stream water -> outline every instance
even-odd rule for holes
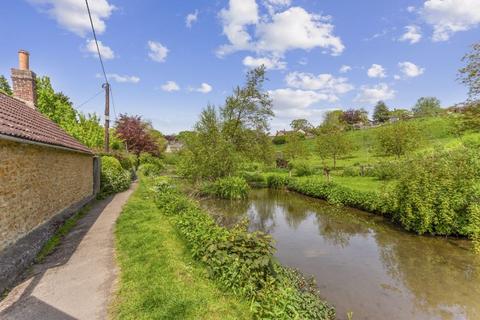
[[[216,200],[211,199],[202,201],[202,206],[211,212],[222,225],[231,226],[244,217],[249,217],[251,230],[262,230],[272,235],[275,240],[276,254],[280,262],[315,277],[323,297],[336,307],[338,319],[345,319],[347,311],[353,312],[353,320],[400,319],[480,319],[480,257],[472,253],[469,241],[449,238],[418,236],[404,231],[390,223],[385,219],[362,211],[330,205],[326,202],[286,191],[262,189],[252,191],[248,199],[240,201]]]

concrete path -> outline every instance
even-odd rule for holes
[[[108,307],[114,291],[117,273],[117,269],[114,253],[114,233],[115,222],[128,198],[136,187],[135,183],[129,190],[96,203],[90,212],[82,218],[53,254],[48,257],[42,264],[35,265],[26,276],[25,280],[11,291],[7,297],[0,302],[0,320],[27,320],[34,319],[38,320],[83,319],[106,319],[108,315]]]

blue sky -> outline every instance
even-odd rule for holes
[[[269,68],[267,88],[273,97],[276,116],[271,123],[272,131],[287,127],[292,119],[302,117],[317,125],[325,111],[337,108],[365,107],[369,111],[378,99],[385,100],[390,107],[410,108],[420,96],[437,96],[445,107],[466,100],[466,89],[455,80],[463,56],[480,36],[480,0],[402,0],[396,1],[374,0],[229,0],[153,1],[89,0],[114,94],[116,113],[141,114],[163,132],[170,133],[191,129],[201,110],[209,103],[221,106],[225,98],[237,84],[242,84],[247,69],[264,62]],[[25,49],[31,52],[30,68],[38,74],[50,76],[55,88],[70,96],[76,107],[101,90],[100,65],[92,51],[92,38],[83,0],[3,0],[0,25],[3,31],[0,55],[0,74],[9,75],[11,67],[17,66],[17,49]],[[103,101],[101,94],[80,108],[84,112],[102,113]]]

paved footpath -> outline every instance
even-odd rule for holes
[[[114,234],[115,222],[121,211],[122,207],[136,187],[134,183],[131,188],[126,191],[96,203],[88,214],[80,220],[53,254],[47,257],[43,263],[33,266],[26,276],[24,281],[14,288],[4,300],[0,301],[0,320],[45,320],[84,319],[92,320],[108,318],[108,309],[115,287],[117,275],[114,247]]]

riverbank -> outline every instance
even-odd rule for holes
[[[250,319],[251,315],[248,304],[244,301],[222,291],[217,287],[214,281],[209,280],[206,268],[193,259],[184,241],[180,239],[174,227],[164,214],[155,204],[150,189],[152,185],[150,180],[141,178],[137,189],[124,208],[117,222],[116,230],[117,256],[120,267],[120,276],[117,295],[112,310],[113,318],[120,319]]]

